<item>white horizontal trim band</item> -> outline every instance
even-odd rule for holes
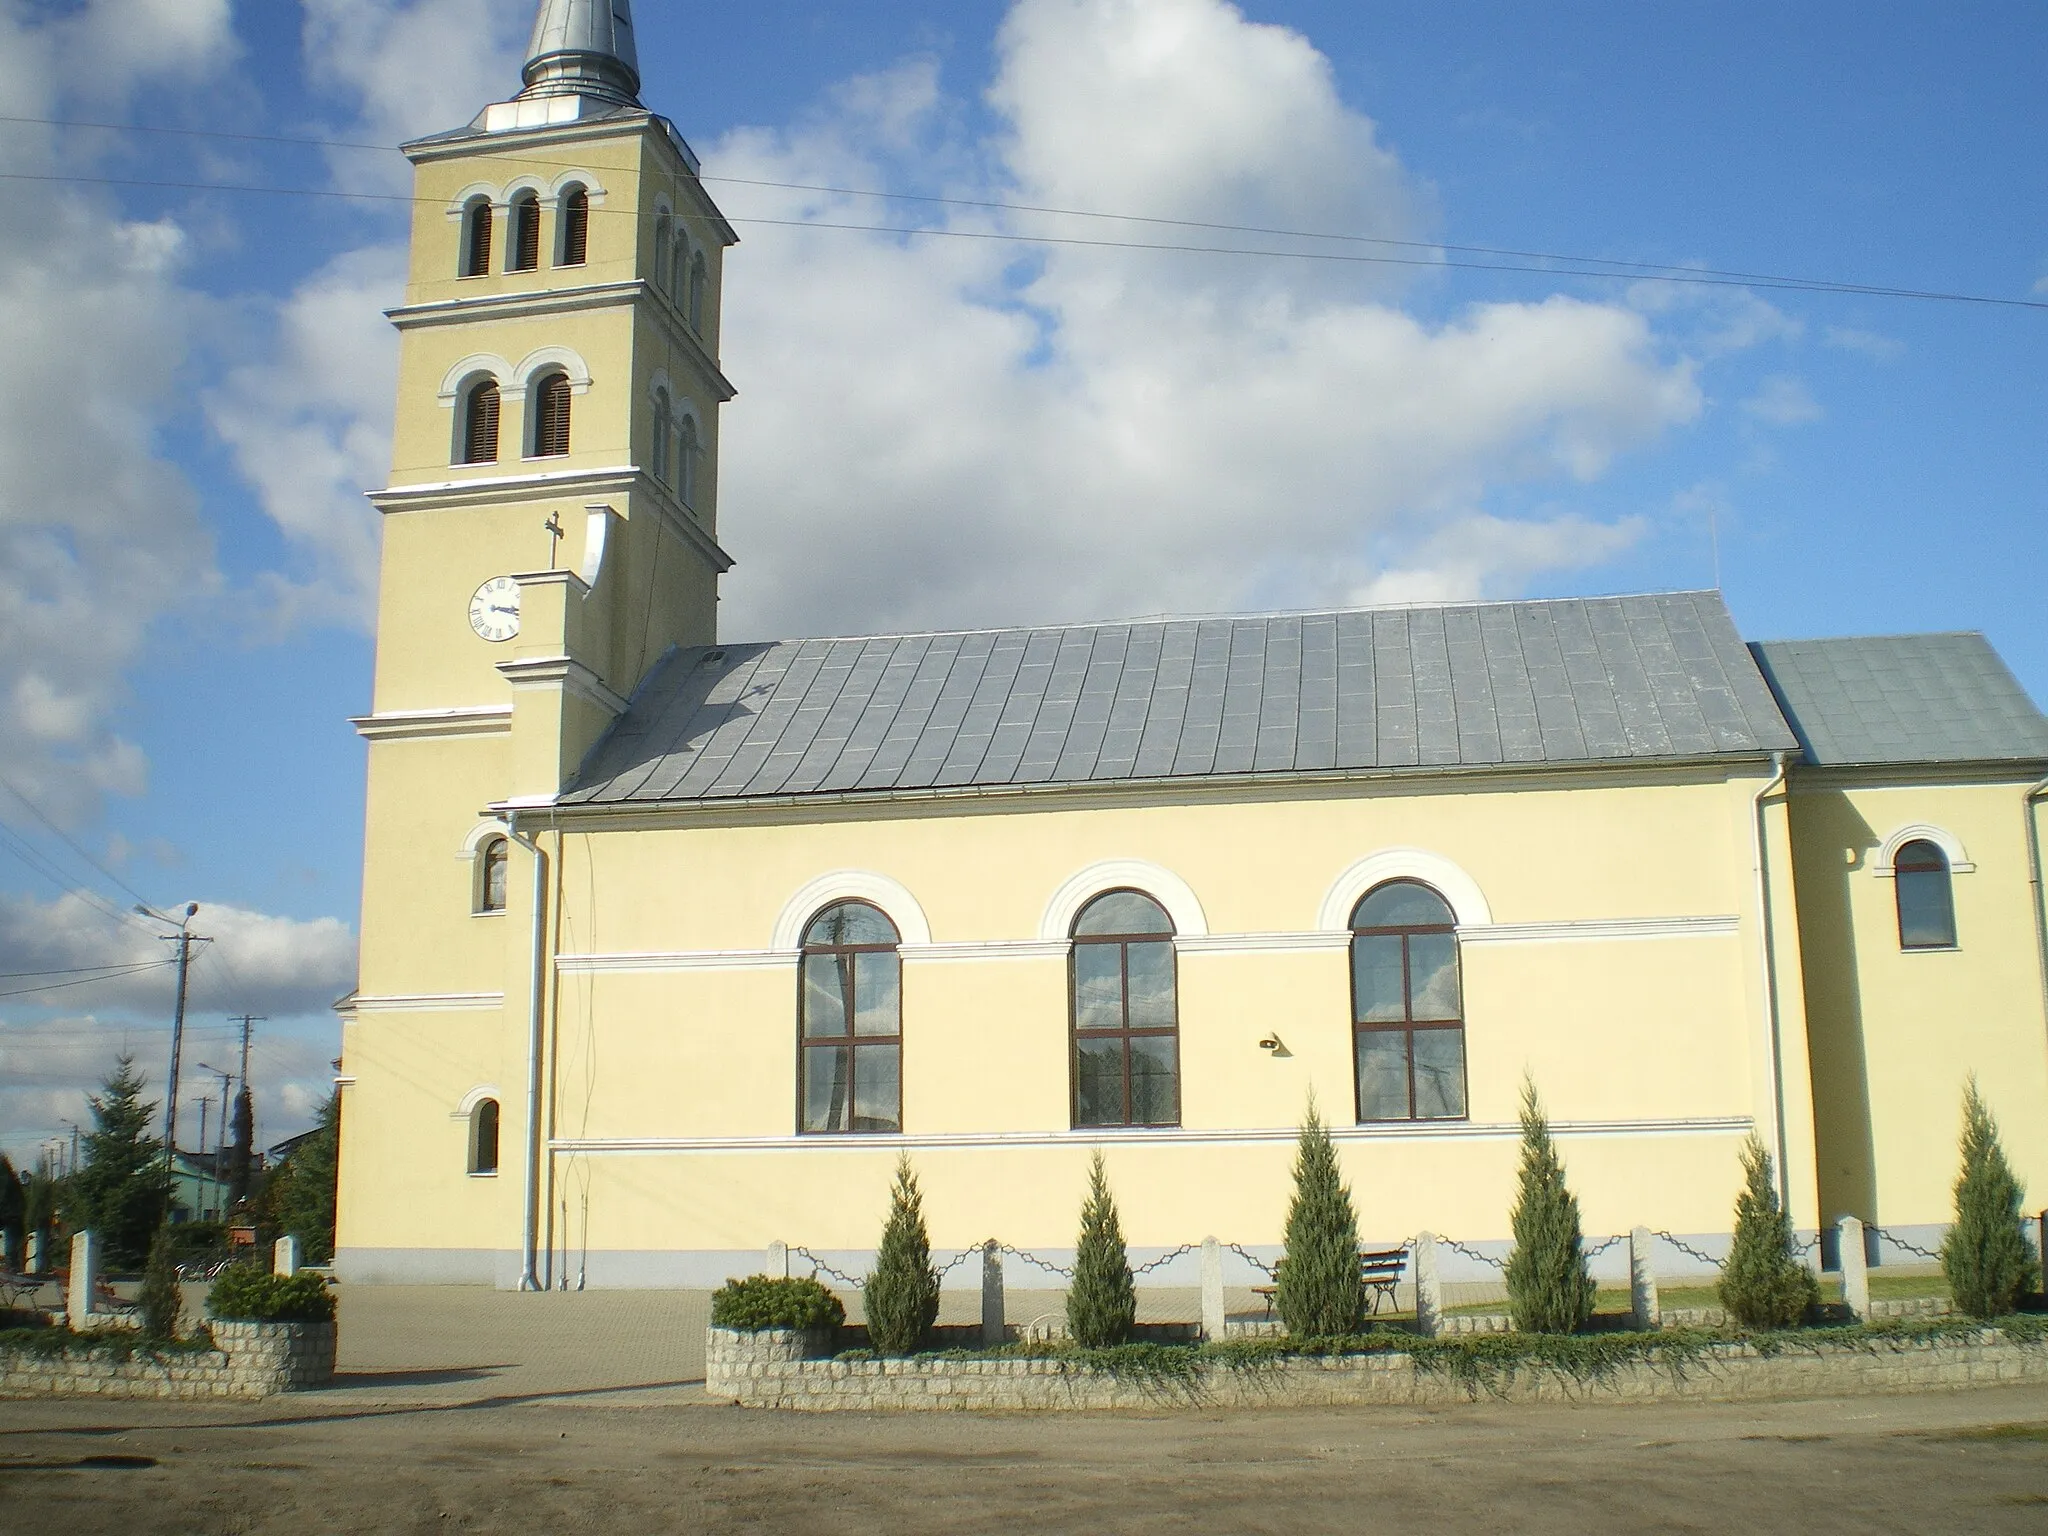
[[[354,718],[349,723],[367,740],[427,739],[471,735],[498,735],[508,733],[512,723],[512,709],[501,706],[482,706],[440,710],[396,711]]]
[[[658,1155],[749,1152],[819,1152],[1020,1148],[1068,1148],[1104,1145],[1189,1147],[1294,1144],[1300,1135],[1296,1127],[1199,1130],[1172,1128],[885,1135],[877,1134],[757,1137],[635,1138],[560,1138],[549,1141],[551,1152],[588,1155]],[[1719,1136],[1748,1134],[1755,1126],[1749,1115],[1551,1123],[1552,1134],[1572,1138],[1651,1136]],[[1329,1127],[1335,1141],[1518,1140],[1522,1133],[1518,1123],[1443,1122]]]
[[[358,1014],[379,1013],[479,1012],[501,1010],[505,1000],[504,992],[482,993],[360,996],[351,1003],[351,1011]]]
[[[1736,916],[1707,916],[1484,925],[1459,929],[1462,942],[1484,944],[1627,941],[1732,936],[1740,930]],[[780,949],[611,954],[568,954],[557,957],[557,970],[565,974],[589,974],[793,968],[801,951]],[[1351,940],[1350,932],[1301,932],[1189,935],[1174,940],[1182,954],[1316,953],[1343,950]],[[899,951],[906,962],[929,963],[1064,959],[1069,946],[1062,940],[995,940],[902,945]]]

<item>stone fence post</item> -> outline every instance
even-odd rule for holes
[[[1429,1231],[1414,1238],[1413,1255],[1416,1325],[1419,1333],[1427,1337],[1434,1337],[1441,1333],[1443,1325],[1443,1290],[1439,1273],[1436,1236]]]
[[[48,1237],[42,1230],[36,1230],[29,1233],[26,1240],[25,1274],[40,1275],[45,1272],[45,1251]]]
[[[1869,1284],[1864,1224],[1857,1218],[1850,1216],[1839,1220],[1838,1237],[1844,1302],[1856,1320],[1868,1320],[1870,1305]]]
[[[93,1311],[98,1278],[99,1247],[96,1232],[86,1231],[75,1234],[72,1241],[70,1271],[67,1291],[67,1309],[70,1327],[75,1331],[81,1331]]]
[[[981,1305],[981,1336],[984,1347],[998,1346],[1006,1342],[1006,1305],[1003,1264],[1000,1243],[990,1238],[983,1246]]]
[[[764,1273],[771,1278],[789,1278],[788,1254],[788,1246],[780,1241],[773,1241],[767,1247]]]
[[[290,1234],[279,1238],[274,1245],[273,1258],[273,1271],[275,1275],[287,1278],[295,1276],[300,1269],[300,1251],[298,1239]]]
[[[1219,1341],[1225,1337],[1227,1320],[1222,1272],[1221,1245],[1214,1236],[1204,1237],[1201,1247],[1200,1279],[1201,1285],[1201,1323],[1203,1338],[1208,1341]]]
[[[1631,1229],[1629,1240],[1632,1320],[1637,1329],[1654,1330],[1660,1326],[1661,1311],[1654,1265],[1652,1231],[1643,1225]]]

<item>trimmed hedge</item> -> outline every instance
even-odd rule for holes
[[[253,1265],[236,1265],[223,1272],[210,1291],[207,1304],[209,1315],[221,1321],[322,1323],[334,1320],[337,1302],[321,1276],[305,1272],[288,1278],[269,1273]]]
[[[846,1316],[840,1299],[814,1278],[774,1278],[764,1274],[729,1281],[712,1296],[711,1317],[715,1326],[753,1332],[769,1329],[807,1330],[842,1326]]]

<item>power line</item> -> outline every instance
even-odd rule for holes
[[[63,982],[42,986],[0,992],[0,998],[7,998],[36,995],[111,981],[145,972],[163,969],[176,965],[176,961],[161,961],[130,966],[107,974],[86,979]]]
[[[4,787],[39,821],[87,864],[139,904],[149,906],[148,900],[107,869],[73,839],[20,789],[8,779],[0,776],[0,787]]]

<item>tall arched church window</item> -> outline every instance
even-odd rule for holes
[[[564,456],[570,452],[571,418],[571,385],[566,375],[559,373],[545,375],[531,390],[533,416],[532,457]]]
[[[665,213],[658,216],[655,223],[653,255],[653,270],[655,285],[659,290],[673,296],[672,239],[670,217]]]
[[[1900,847],[1893,861],[1900,943],[1903,950],[1956,948],[1958,940],[1953,901],[1952,874],[1946,854],[1932,841],[1917,840]]]
[[[477,198],[465,209],[461,276],[476,276],[488,274],[491,270],[493,237],[493,206],[488,198]]]
[[[698,462],[701,456],[701,445],[695,419],[686,414],[680,422],[678,464],[678,495],[685,505],[694,508],[697,494]]]
[[[507,906],[509,859],[509,841],[502,836],[487,840],[479,851],[474,910],[480,914],[504,913]]]
[[[1357,1111],[1360,1122],[1464,1118],[1467,1113],[1464,1026],[1458,942],[1454,915],[1439,893],[1416,881],[1396,881],[1378,887],[1364,897],[1353,911],[1351,951]]]
[[[501,397],[497,381],[487,378],[476,383],[466,392],[463,405],[462,462],[466,464],[489,464],[498,461],[500,450]]]
[[[512,204],[511,257],[510,270],[516,272],[536,271],[539,267],[541,218],[540,202],[537,194],[527,192],[518,196]]]
[[[1160,904],[1141,892],[1121,889],[1095,898],[1076,916],[1071,945],[1072,1116],[1074,1127],[1178,1125],[1180,1117],[1178,1059],[1177,970],[1173,923]]]
[[[707,266],[703,253],[699,252],[692,256],[689,270],[687,315],[689,324],[693,330],[701,333],[703,329],[706,292],[708,277]]]
[[[469,1118],[468,1172],[473,1176],[495,1175],[499,1171],[500,1157],[500,1106],[496,1100],[485,1098],[472,1109]]]
[[[587,262],[590,209],[589,191],[581,186],[574,186],[567,191],[560,203],[561,232],[559,266],[581,266]]]
[[[654,395],[652,434],[651,468],[655,478],[666,484],[670,482],[670,448],[673,431],[672,406],[666,388],[657,388]]]
[[[800,1129],[806,1133],[891,1133],[901,1131],[901,972],[898,930],[885,914],[865,902],[843,902],[822,911],[806,929],[801,962],[800,1029]]]

